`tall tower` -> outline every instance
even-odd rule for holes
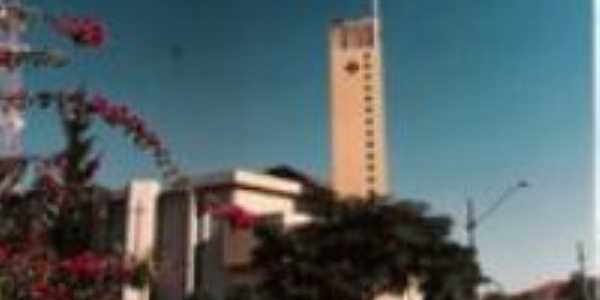
[[[331,131],[330,143],[332,163],[330,173],[333,189],[342,197],[355,196],[370,198],[388,194],[384,99],[384,83],[382,48],[380,37],[380,21],[377,1],[373,0],[372,14],[363,17],[333,21],[329,33],[329,63]]]

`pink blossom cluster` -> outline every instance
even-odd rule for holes
[[[53,22],[53,27],[58,33],[68,37],[75,43],[82,46],[97,47],[101,46],[105,43],[106,37],[106,32],[105,27],[102,23],[87,17],[61,16],[63,17],[56,18]]]
[[[106,97],[97,94],[92,100],[90,106],[90,110],[104,119],[109,124],[114,125],[118,125],[125,128],[128,133],[132,133],[134,136],[139,138],[141,142],[149,147],[159,150],[162,148],[162,144],[160,140],[154,132],[148,130],[145,125],[143,120],[139,116],[132,114],[127,106],[123,105],[118,105],[112,104]]]
[[[135,143],[143,149],[148,150],[153,153],[159,167],[165,171],[167,176],[173,176],[177,169],[173,166],[169,153],[158,136],[154,131],[148,129],[142,118],[131,112],[127,106],[123,105],[117,105],[112,103],[105,97],[101,95],[95,95],[92,99],[89,105],[90,112],[97,115],[110,125],[122,127],[127,134],[131,134]]]
[[[58,92],[46,91],[30,94],[26,91],[19,91],[2,97],[5,99],[14,99],[15,102],[25,102],[25,106],[38,105],[42,108],[46,108],[53,104],[66,103],[72,106],[74,110],[80,110],[78,105],[84,105],[82,110],[88,113],[95,115],[108,124],[115,127],[123,128],[126,134],[133,136],[133,142],[143,150],[147,150],[154,156],[156,164],[168,180],[172,180],[177,179],[179,172],[167,149],[157,134],[157,133],[149,129],[144,121],[141,117],[130,110],[127,106],[119,104],[115,104],[106,97],[100,94],[94,95],[88,98],[85,92],[81,91],[71,92]],[[101,158],[100,156],[94,159],[88,167],[88,172],[91,178],[100,166]]]
[[[26,274],[33,280],[20,287],[29,291],[31,299],[58,300],[68,300],[79,299],[74,296],[78,290],[90,284],[115,284],[120,285],[131,280],[134,274],[134,268],[128,266],[117,256],[103,256],[87,251],[73,257],[61,260],[54,259],[45,252],[38,252],[40,248],[35,246],[22,248],[15,252],[8,244],[0,242],[0,266],[10,273],[14,272],[15,277]],[[106,292],[99,290],[99,294]],[[72,283],[76,283],[73,287]]]
[[[61,67],[68,63],[68,59],[64,57],[61,53],[53,51],[47,51],[43,50],[39,51],[21,51],[4,48],[0,49],[0,66],[12,70],[16,69],[25,63],[29,64],[35,67],[40,67],[44,66],[49,67]]]
[[[198,207],[198,214],[203,215],[209,213],[216,217],[222,218],[228,221],[231,226],[236,229],[249,229],[254,227],[257,221],[257,216],[251,213],[236,205],[228,203],[222,204],[214,204],[202,205]]]
[[[118,262],[111,262],[110,258],[97,255],[97,254],[88,251],[69,259],[63,261],[59,263],[59,269],[65,272],[78,280],[87,281],[95,281],[100,280],[109,276],[117,279],[121,281],[126,281],[131,276],[131,271],[123,267],[123,265]]]
[[[48,299],[57,300],[72,300],[76,298],[73,295],[71,290],[64,284],[59,284],[55,286],[50,284],[46,281],[39,281],[32,285],[30,291],[32,299],[37,300],[50,300]]]
[[[19,53],[10,50],[4,49],[0,51],[0,66],[11,70],[14,69],[20,65],[20,57]]]
[[[10,246],[6,244],[0,243],[0,265],[2,264],[9,259],[11,254],[11,250]]]

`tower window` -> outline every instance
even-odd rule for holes
[[[372,125],[373,123],[373,119],[369,117],[370,118],[366,118],[365,120],[365,124],[368,125]]]
[[[371,176],[368,176],[367,178],[367,182],[370,184],[374,184],[375,182],[375,177]]]
[[[369,102],[373,100],[373,97],[371,96],[365,96],[365,101]]]
[[[373,164],[368,164],[367,166],[367,170],[370,172],[374,172],[375,170],[375,165]]]
[[[371,73],[365,73],[364,76],[365,80],[370,80],[372,77]]]
[[[373,154],[375,153],[370,152],[366,154],[367,161],[368,160],[373,160],[375,155]]]
[[[367,85],[364,86],[364,88],[366,92],[370,92],[372,90],[372,86],[367,84]]]
[[[345,69],[350,75],[354,74],[359,71],[360,67],[358,63],[354,61],[350,61],[346,64]]]
[[[371,129],[369,129],[365,131],[366,136],[368,137],[372,137],[374,134],[373,130]]]
[[[369,148],[373,148],[374,146],[375,145],[373,141],[370,141],[366,142],[366,147]]]
[[[366,114],[367,113],[371,113],[373,112],[373,108],[371,106],[367,106],[365,109]]]
[[[366,60],[370,59],[371,58],[371,54],[370,52],[366,52],[363,54],[363,58]]]

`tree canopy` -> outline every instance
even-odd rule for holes
[[[336,200],[333,194],[320,193],[304,200],[312,203],[313,222],[289,230],[263,226],[257,228],[260,245],[255,251],[255,265],[261,274],[262,280],[257,289],[259,294],[268,299],[310,300],[323,299],[333,299],[370,300],[383,293],[401,293],[405,291],[412,279],[416,279],[426,300],[468,299],[474,295],[475,288],[482,276],[473,251],[449,239],[452,223],[450,217],[430,215],[428,205],[422,202],[384,200],[376,201]]]

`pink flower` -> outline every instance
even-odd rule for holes
[[[52,286],[47,282],[43,281],[39,281],[31,285],[30,289],[31,293],[31,298],[37,300],[46,300],[50,299],[55,300],[69,300],[73,299],[71,294],[67,287],[63,284],[58,284],[58,286]]]
[[[31,286],[31,295],[32,299],[47,299],[51,294],[51,288],[48,284],[47,282],[37,282]]]
[[[0,66],[5,67],[9,69],[11,69],[15,68],[17,63],[16,58],[16,56],[14,52],[6,50],[1,50],[0,53]]]
[[[9,259],[11,254],[10,247],[6,245],[0,244],[0,264],[4,263],[5,262]]]
[[[90,252],[85,252],[80,255],[70,259],[64,261],[60,264],[60,268],[68,273],[72,276],[78,279],[83,280],[96,280],[102,278],[105,274],[108,267],[108,263],[105,259],[94,254]]]
[[[83,46],[96,47],[102,46],[106,39],[106,31],[104,25],[90,18],[83,18],[68,16],[64,16],[54,20],[53,25],[54,28],[58,33],[68,37],[75,43]]]
[[[92,98],[89,108],[90,107],[91,112],[101,114],[105,114],[110,106],[110,105],[109,101],[103,96],[101,95],[97,95]]]
[[[238,206],[231,204],[224,204],[212,210],[215,216],[225,218],[229,222],[231,226],[237,229],[248,229],[254,227],[257,221],[257,217],[243,209]]]

